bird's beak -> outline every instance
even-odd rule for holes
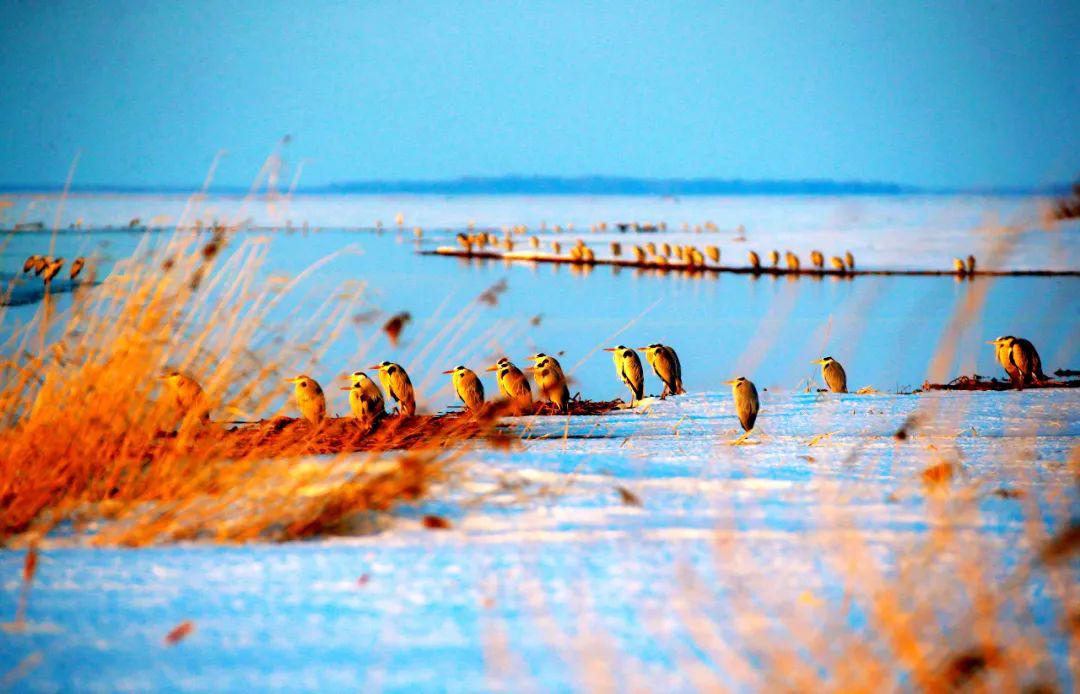
[[[610,352],[614,352],[617,350],[614,348],[609,348],[603,348],[603,351]]]
[[[351,386],[347,387],[344,386],[340,387],[340,390],[345,391],[349,391],[353,388]]]
[[[375,366],[370,366],[366,368],[369,370],[379,370],[380,367],[377,365],[373,365]]]
[[[635,348],[635,351],[643,352],[647,352],[649,348],[647,347],[637,347],[639,348]]]
[[[815,360],[810,363],[814,364],[823,364],[826,362],[822,359],[818,359],[820,360]]]
[[[986,344],[996,344],[997,342],[996,340],[992,340],[990,341],[986,341]]]
[[[730,379],[732,380],[727,380],[723,382],[726,385],[734,385],[736,381],[735,379]]]
[[[286,382],[295,384],[300,379],[296,378],[290,378],[288,379],[284,379],[285,381]]]
[[[454,370],[448,370],[446,371],[440,372],[445,375],[449,375],[454,373]]]
[[[497,365],[492,365],[485,368],[485,371],[494,372],[498,370],[498,365],[496,364]]]

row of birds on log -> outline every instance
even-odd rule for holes
[[[28,257],[24,262],[22,270],[24,274],[33,271],[36,276],[40,276],[47,286],[59,274],[65,263],[65,259],[35,254]],[[69,272],[69,278],[74,281],[84,268],[86,261],[84,257],[77,257],[71,264]]]
[[[715,264],[721,261],[721,249],[715,245],[704,245],[704,252],[693,245],[681,245],[664,242],[658,243],[651,241],[641,245],[631,245],[629,251],[636,263],[650,263],[664,265],[673,259],[691,267],[704,267],[706,259]],[[470,254],[488,247],[500,247],[507,251],[514,251],[515,240],[508,234],[501,240],[492,232],[467,233],[458,233],[456,237],[458,243],[465,252]],[[580,238],[573,245],[568,247],[567,256],[571,262],[589,263],[597,261],[595,252]],[[840,273],[855,271],[855,258],[850,250],[842,254],[829,257],[828,264],[832,271]],[[953,262],[955,272],[960,275],[974,275],[976,268],[976,258],[970,254],[967,259],[955,258]],[[801,260],[797,254],[789,250],[783,253],[784,266],[788,272],[799,272],[802,268]],[[825,271],[826,256],[818,250],[811,250],[810,261],[813,269]],[[759,254],[751,249],[747,255],[749,267],[755,270],[765,267]],[[768,268],[780,269],[781,253],[773,249],[767,255]],[[623,256],[623,244],[619,242],[610,242],[611,256],[618,258]],[[550,241],[551,251],[558,256],[562,256],[564,245],[561,241]],[[541,243],[539,237],[530,235],[528,243],[532,249],[539,250]]]
[[[522,370],[505,356],[485,369],[495,373],[499,390],[508,401],[522,409],[532,407],[533,391],[526,373],[532,374],[541,401],[548,402],[558,413],[568,413],[570,402],[568,380],[558,359],[543,352],[527,357],[533,364]],[[361,423],[372,425],[387,414],[384,393],[394,400],[398,415],[408,417],[416,414],[416,397],[410,377],[401,365],[387,360],[367,368],[376,372],[382,389],[363,371],[355,371],[348,376],[351,385],[340,388],[349,392],[350,413]],[[645,374],[638,352],[642,353],[663,386],[661,398],[684,394],[681,363],[675,350],[667,345],[656,343],[635,349],[621,345],[604,349],[611,353],[617,376],[631,393],[631,407],[645,398]],[[1003,335],[987,344],[994,345],[996,358],[1016,388],[1047,381],[1038,352],[1029,340]],[[327,417],[326,397],[319,383],[306,374],[287,379],[294,387],[294,398],[303,418],[316,426]],[[485,387],[477,373],[463,365],[442,373],[451,376],[455,392],[468,412],[477,412],[485,403]],[[751,381],[741,376],[724,383],[732,387],[736,415],[745,432],[753,430],[760,408],[757,389]],[[200,407],[203,420],[210,416],[202,389],[195,380],[179,372],[173,372],[163,378],[174,394],[178,407],[185,412]],[[830,392],[847,393],[847,377],[843,366],[833,357],[828,356],[812,362],[821,366],[822,377]]]

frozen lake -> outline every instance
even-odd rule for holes
[[[1080,391],[896,394],[928,379],[935,355],[945,352],[938,375],[1000,374],[986,340],[1010,332],[1037,344],[1046,370],[1080,367],[1080,279],[1018,277],[957,282],[952,278],[862,277],[847,281],[649,274],[462,261],[417,255],[475,219],[479,226],[574,224],[571,242],[597,221],[666,221],[672,230],[713,220],[720,232],[688,236],[744,258],[746,248],[854,253],[866,267],[947,266],[953,256],[975,252],[988,267],[1080,268],[1077,224],[1041,231],[1038,201],[1020,198],[484,198],[301,196],[284,206],[210,198],[199,216],[310,228],[308,232],[241,232],[233,240],[270,239],[265,275],[296,275],[329,254],[337,253],[280,311],[305,307],[353,279],[364,282],[371,309],[414,316],[396,348],[377,329],[383,320],[355,323],[310,372],[324,382],[383,358],[401,362],[414,376],[422,411],[458,404],[442,371],[462,362],[476,369],[500,356],[562,351],[576,391],[593,400],[626,396],[603,345],[665,342],[678,348],[689,395],[603,418],[538,418],[520,450],[472,450],[429,500],[379,519],[371,533],[287,545],[185,546],[134,550],[45,548],[29,597],[26,628],[0,630],[0,681],[22,690],[481,690],[765,688],[793,675],[780,656],[785,648],[812,673],[839,673],[855,642],[864,644],[889,674],[883,688],[909,688],[915,674],[898,659],[881,596],[895,596],[924,643],[943,657],[986,636],[1034,645],[1033,677],[1075,691],[1077,672],[1069,670],[1068,609],[1075,609],[1076,564],[1029,570],[1034,552],[1080,508],[1074,452],[1080,442]],[[145,238],[107,225],[177,222],[184,198],[93,196],[68,199],[58,217],[63,227],[80,219],[94,230],[58,233],[54,255],[95,255],[102,276]],[[724,379],[749,376],[762,392],[763,411],[750,445],[728,446],[739,432]],[[851,388],[871,386],[880,394],[835,396],[806,391],[821,384],[815,360],[827,353],[844,363]],[[48,233],[12,234],[0,251],[0,276],[16,277],[27,254],[47,252]],[[23,552],[0,551],[0,621],[12,620],[19,597]],[[55,201],[22,196],[1,223],[53,218]],[[34,301],[7,308],[0,321],[4,337],[42,309]],[[165,634],[187,619],[195,630],[178,645],[165,645]],[[505,279],[506,289],[493,307],[476,301],[478,294]],[[448,518],[449,530],[424,529],[425,513]],[[332,411],[346,412],[346,394],[330,390]],[[904,442],[893,435],[913,415],[917,422]],[[973,619],[973,604],[992,605],[990,618]],[[378,220],[387,231],[355,231]],[[411,227],[425,227],[424,241],[414,242]],[[660,390],[650,372],[646,391]],[[400,211],[406,232],[393,229]]]
[[[697,394],[606,418],[545,419],[521,452],[474,452],[460,466],[460,479],[426,503],[402,510],[377,534],[301,543],[236,547],[189,546],[136,550],[46,549],[30,597],[26,633],[0,632],[0,664],[5,672],[34,652],[42,659],[20,686],[28,690],[305,690],[446,688],[458,691],[602,686],[608,670],[615,686],[688,689],[706,682],[732,688],[763,688],[771,672],[740,668],[782,634],[786,644],[806,639],[809,666],[833,667],[845,656],[843,637],[882,641],[871,611],[878,590],[910,597],[909,610],[934,614],[923,638],[963,649],[975,635],[964,614],[972,570],[1003,596],[1002,619],[1017,611],[1017,626],[1046,640],[1049,673],[1068,691],[1066,599],[1041,570],[1024,577],[1022,567],[1038,541],[1068,520],[1080,501],[1068,457],[1080,438],[1080,398],[1073,392],[843,396],[765,392],[758,445],[728,446],[737,429],[728,394]],[[13,615],[20,582],[21,552],[0,553],[0,614]],[[922,470],[941,459],[960,466],[952,482],[930,489],[921,480]],[[917,409],[937,416],[902,443],[891,435]],[[807,621],[837,634],[823,654],[811,651],[813,636],[796,628]],[[185,619],[196,629],[179,645],[165,646],[164,635]],[[419,519],[430,512],[451,520],[451,530],[425,530]],[[625,503],[619,487],[636,497],[641,506]],[[723,648],[703,636],[701,619]]]

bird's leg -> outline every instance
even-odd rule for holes
[[[744,445],[750,434],[752,433],[753,429],[745,432],[737,438],[730,443],[730,445]]]

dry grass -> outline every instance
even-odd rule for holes
[[[325,433],[301,426],[271,427],[268,436],[229,430],[220,420],[245,419],[280,406],[288,390],[281,380],[312,365],[346,327],[363,294],[360,284],[343,288],[312,311],[285,310],[285,295],[296,293],[317,265],[291,280],[261,277],[269,242],[253,237],[226,254],[232,234],[219,228],[212,234],[179,233],[157,245],[149,235],[133,258],[120,263],[100,287],[76,293],[71,309],[59,314],[48,295],[33,319],[13,332],[1,352],[10,356],[0,370],[0,541],[18,545],[46,533],[65,521],[76,521],[74,530],[93,530],[92,542],[134,545],[197,538],[231,541],[298,538],[331,531],[359,511],[388,508],[395,500],[420,496],[446,463],[445,445],[483,430],[491,420],[470,420],[466,426],[443,426],[406,436],[394,426],[372,446],[352,421],[347,422],[350,446],[327,447]],[[203,385],[215,422],[204,426],[196,412],[179,413],[158,378],[171,369],[183,371]],[[289,458],[310,454],[371,449],[422,448],[405,458],[360,461],[336,460],[296,468]]]

